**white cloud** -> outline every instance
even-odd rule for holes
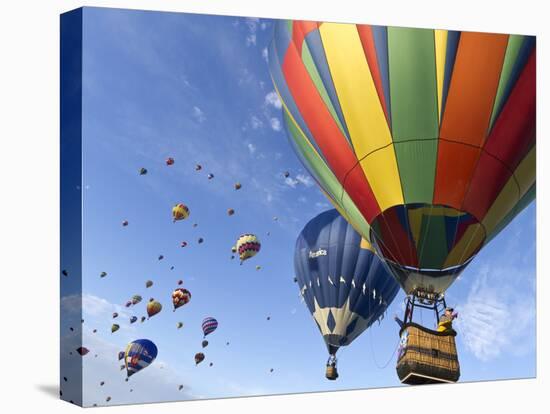
[[[299,174],[296,176],[296,180],[307,187],[311,187],[314,185],[314,181],[313,180],[309,175]]]
[[[267,63],[268,61],[268,51],[267,47],[264,47],[262,50],[262,57]]]
[[[321,208],[326,209],[324,208],[328,208],[331,206],[328,203],[324,202],[316,202],[315,205],[317,208]]]
[[[291,177],[286,177],[285,180],[285,184],[291,187],[292,188],[296,188],[296,186],[299,182]]]
[[[195,106],[194,105],[192,114],[193,116],[197,121],[201,123],[205,121],[206,119],[206,117],[204,113],[199,107]]]
[[[250,124],[253,129],[258,129],[263,127],[263,123],[258,117],[254,116],[252,116],[250,120]]]
[[[282,127],[281,128],[281,123],[278,118],[271,118],[270,121],[271,128],[275,131],[280,131]]]
[[[254,154],[256,150],[256,146],[254,144],[250,143],[247,146],[250,153],[250,154]]]
[[[521,354],[530,350],[534,345],[535,321],[535,293],[533,288],[518,282],[517,274],[526,273],[512,266],[504,267],[486,265],[479,271],[467,297],[465,304],[459,308],[459,317],[456,324],[461,334],[463,342],[467,350],[480,360],[485,361],[498,358],[503,352]],[[528,279],[535,276],[523,274],[522,278]]]
[[[246,44],[247,46],[256,45],[256,39],[257,39],[255,34],[249,34],[246,38]]]
[[[280,109],[282,108],[282,104],[279,98],[279,97],[275,91],[270,91],[265,97],[265,103],[266,105],[270,105],[276,108],[276,109]]]

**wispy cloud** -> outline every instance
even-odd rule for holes
[[[259,129],[263,127],[263,121],[256,116],[254,114],[250,119],[250,125],[252,128],[253,129]]]
[[[193,107],[192,116],[200,123],[201,123],[207,120],[206,116],[203,111],[199,107],[195,106]]]
[[[274,131],[281,131],[282,128],[281,123],[279,119],[274,117],[270,119],[270,123],[271,127]]]
[[[268,61],[268,51],[267,47],[264,47],[262,50],[262,57],[267,63]]]
[[[523,269],[512,266],[503,267],[492,263],[483,266],[476,276],[476,280],[471,286],[465,304],[459,308],[459,318],[456,323],[461,333],[465,347],[477,358],[482,361],[486,361],[497,358],[504,352],[508,353],[521,354],[526,352],[534,345],[535,317],[536,313],[534,287],[524,281],[534,278],[534,274],[527,274]]]
[[[279,97],[275,91],[270,91],[265,97],[265,104],[268,105],[272,106],[277,109],[281,109],[282,108],[282,104],[279,98]]]
[[[295,179],[291,177],[286,177],[284,182],[285,182],[286,185],[292,188],[296,188],[296,187],[299,182]]]
[[[256,146],[254,144],[250,143],[247,146],[248,149],[251,155],[255,153],[256,151]]]
[[[311,187],[314,185],[314,181],[313,180],[309,175],[299,174],[296,176],[296,180],[307,187]]]

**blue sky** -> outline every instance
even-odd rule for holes
[[[105,404],[105,397],[112,396],[111,404],[393,386],[399,386],[392,354],[398,341],[397,325],[390,318],[396,313],[402,314],[403,293],[399,293],[379,327],[376,323],[350,346],[338,352],[340,377],[335,383],[324,379],[325,345],[293,282],[293,248],[298,231],[314,216],[331,207],[293,154],[282,127],[280,108],[269,77],[266,50],[273,26],[271,20],[87,8],[84,13],[83,95],[83,303],[83,345],[91,350],[83,359],[84,405]],[[447,301],[459,311],[457,340],[463,381],[529,377],[535,375],[535,207],[533,203],[479,255],[447,293]],[[158,360],[126,383],[116,355],[131,339],[150,338],[159,348]],[[241,266],[230,258],[230,248],[241,233],[256,233],[262,242],[262,252]],[[192,356],[201,350],[201,320],[208,315],[217,318],[220,326],[209,338],[205,361],[196,368]],[[173,313],[169,296],[180,278],[192,293],[191,303]],[[150,296],[163,303],[163,311],[144,323],[129,324],[129,316],[145,316],[145,304]],[[188,205],[192,213],[186,221],[171,223],[171,207],[180,201]],[[64,296],[61,308],[68,316],[79,307],[79,296]],[[78,339],[62,326],[65,335],[62,358],[79,358],[65,353]],[[133,294],[142,294],[144,302],[127,310],[123,305]],[[110,334],[111,313],[119,311],[120,332]],[[163,161],[171,155],[176,163],[168,168]],[[431,324],[431,314],[423,314],[424,323]],[[225,213],[229,207],[237,211],[231,218]],[[148,168],[148,175],[139,176],[139,168]],[[233,189],[235,181],[244,186],[238,192]],[[194,170],[196,162],[204,167],[199,173]],[[153,287],[145,289],[147,279],[153,280]],[[178,321],[185,323],[183,329],[175,329]],[[288,170],[292,175],[285,180],[283,172]]]

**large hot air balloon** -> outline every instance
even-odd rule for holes
[[[190,212],[188,207],[182,203],[178,203],[180,204],[175,205],[172,210],[173,222],[185,219],[189,216]]]
[[[295,248],[294,265],[301,294],[322,335],[331,356],[327,365],[327,378],[336,380],[336,353],[339,347],[348,345],[373,323],[381,317],[398,292],[399,286],[383,261],[378,257],[369,243],[335,210],[330,210],[320,214],[308,222],[298,237]]]
[[[191,297],[191,295],[190,291],[184,288],[176,288],[172,293],[172,302],[174,307],[174,311],[180,307],[186,304],[190,301]]]
[[[210,334],[216,330],[218,326],[218,322],[215,318],[211,317],[206,317],[202,322],[202,328],[204,336],[205,337]]]
[[[261,248],[261,244],[258,238],[253,234],[244,234],[239,237],[234,247],[236,251],[239,255],[240,261],[241,259],[241,264],[246,260],[254,256],[259,252]]]
[[[128,378],[137,372],[151,364],[157,356],[158,351],[156,345],[151,341],[147,339],[138,339],[128,344],[126,348],[124,357],[125,359],[125,365]]]
[[[269,55],[270,69],[276,90],[282,102],[285,126],[296,154],[334,205],[364,238],[372,243],[387,263],[407,294],[418,292],[443,293],[483,247],[535,198],[535,122],[536,102],[535,71],[535,38],[529,36],[298,21],[279,21],[276,25]]]
[[[159,313],[162,309],[162,305],[159,301],[152,300],[147,303],[147,305],[146,309],[149,318]]]

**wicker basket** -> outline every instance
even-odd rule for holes
[[[338,377],[338,375],[336,367],[329,365],[327,365],[326,370],[326,378],[330,380],[336,380]]]
[[[455,382],[459,379],[460,371],[455,342],[456,333],[453,329],[443,332],[434,331],[414,323],[410,323],[403,326],[400,332],[401,340],[398,353],[397,372],[402,383],[413,385],[414,384],[448,383]]]

